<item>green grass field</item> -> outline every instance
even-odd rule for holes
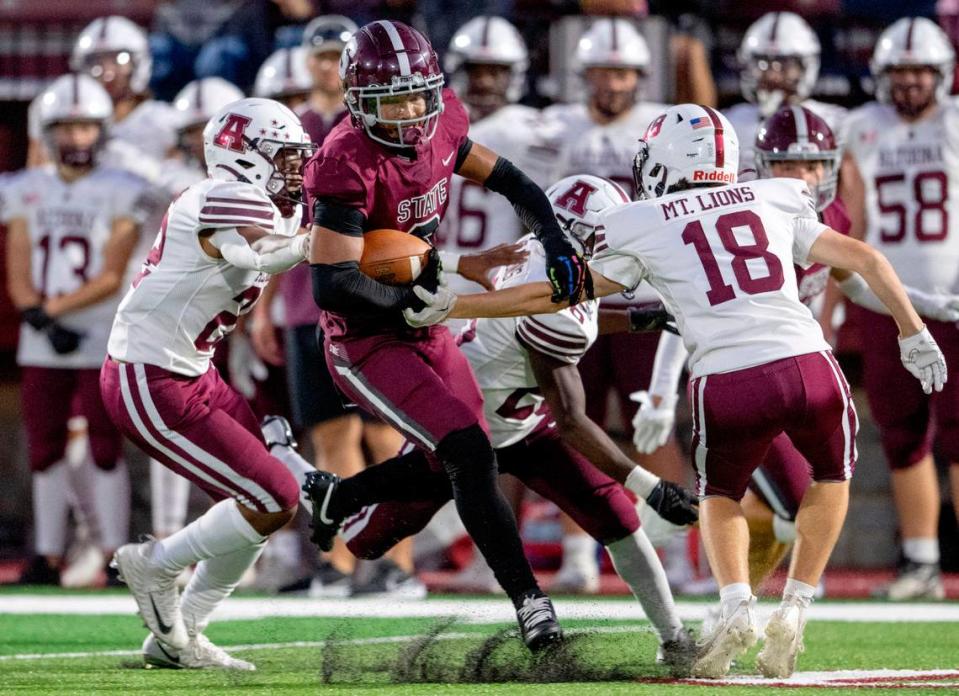
[[[97,614],[98,595],[72,595],[88,614],[4,613],[24,609],[23,602],[72,601],[64,594],[0,594],[0,693],[5,694],[255,694],[299,695],[304,694],[525,694],[713,694],[718,687],[676,682],[654,660],[656,641],[645,622],[578,619],[563,622],[575,638],[554,656],[531,660],[503,623],[471,623],[432,617],[318,616],[275,616],[217,621],[206,631],[213,641],[256,663],[259,671],[250,673],[143,670],[137,650],[146,633],[136,616],[118,614],[112,604]],[[800,671],[862,670],[851,677],[872,693],[908,688],[911,694],[959,689],[959,670],[949,675],[920,675],[891,682],[883,689],[879,669],[954,670],[959,666],[959,624],[942,622],[876,622],[811,620],[806,633],[807,649],[800,662]],[[847,693],[856,683],[846,682],[841,686],[818,683],[815,690],[784,685],[775,690],[780,693]],[[762,694],[771,687],[729,684],[722,687],[721,694]],[[606,617],[634,604],[624,599],[595,603]],[[735,675],[753,674],[755,650],[735,667]],[[270,599],[237,599],[238,606],[270,606]],[[351,613],[349,602],[341,602],[343,614]],[[433,599],[420,606],[439,606]],[[102,595],[118,601],[123,595]],[[471,601],[456,599],[466,608]]]

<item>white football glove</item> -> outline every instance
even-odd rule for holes
[[[944,294],[926,294],[915,291],[910,294],[910,299],[915,309],[920,315],[934,320],[946,322],[959,322],[959,296]]]
[[[640,391],[630,394],[630,400],[640,404],[632,422],[634,430],[633,437],[633,443],[639,453],[650,454],[666,443],[673,430],[675,418],[675,409],[678,399],[676,394],[664,396],[658,406],[654,405],[652,398],[647,391]]]
[[[947,379],[947,367],[944,357],[935,340],[925,326],[920,332],[912,336],[899,339],[901,358],[904,367],[915,377],[920,380],[924,393],[931,394],[933,390],[940,393]]]
[[[417,312],[411,308],[403,309],[403,315],[408,325],[415,328],[421,328],[442,322],[451,312],[457,301],[457,295],[442,283],[434,294],[422,286],[414,286],[413,291],[419,299],[426,303],[425,307]]]

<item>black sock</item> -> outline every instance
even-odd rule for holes
[[[432,470],[425,453],[418,449],[367,468],[355,475],[341,481],[331,502],[329,513],[339,519],[356,513],[365,506],[386,501],[403,501],[429,499],[449,494],[450,484],[445,472]]]
[[[497,580],[517,607],[527,595],[539,589],[523,550],[514,515],[498,487],[495,455],[487,436],[478,424],[450,434],[439,444],[436,453],[448,473],[456,506],[464,525],[492,570]]]

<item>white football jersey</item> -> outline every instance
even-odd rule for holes
[[[792,356],[829,349],[818,324],[799,299],[794,263],[806,268],[809,248],[827,227],[819,222],[813,201],[804,183],[794,179],[767,179],[715,188],[705,187],[617,207],[603,215],[605,234],[597,233],[596,252],[589,264],[596,272],[630,289],[646,278],[659,293],[676,320],[690,357],[690,372],[694,376],[738,370]]]
[[[439,249],[465,254],[474,253],[504,243],[515,243],[523,234],[523,226],[508,200],[502,195],[457,175],[452,178],[449,197],[449,207],[435,234],[435,243]],[[548,187],[550,170],[535,148],[541,129],[539,112],[535,109],[520,105],[509,105],[470,125],[469,136],[471,140],[491,149],[499,155],[510,160],[541,186]],[[447,278],[451,289],[459,293],[481,292],[483,288],[477,284],[451,273]]]
[[[748,174],[751,179],[757,176],[755,160],[755,139],[759,127],[765,119],[761,116],[757,104],[742,102],[731,107],[723,112],[733,126],[739,139],[740,151],[739,170],[743,175],[740,180],[746,179]],[[842,125],[848,110],[839,105],[807,99],[800,104],[823,119],[832,130],[836,137],[840,138]]]
[[[531,367],[526,346],[560,361],[575,365],[593,343],[598,335],[598,301],[584,302],[556,313],[523,317],[473,320],[460,334],[461,348],[468,359],[483,393],[485,416],[489,425],[494,448],[504,447],[522,440],[538,427],[548,412]],[[501,269],[493,280],[497,289],[546,280],[544,252],[539,242],[529,235],[523,239],[529,255],[524,262]]]
[[[155,100],[148,100],[135,107],[122,121],[111,124],[109,134],[111,139],[118,139],[129,143],[157,162],[162,161],[176,142],[175,126],[177,114],[171,104]]]
[[[109,341],[109,354],[117,360],[155,365],[179,374],[198,376],[206,372],[216,344],[235,328],[238,317],[252,309],[269,278],[268,274],[239,268],[222,259],[212,258],[205,253],[199,243],[199,231],[257,225],[270,233],[291,236],[299,230],[300,212],[285,219],[263,190],[246,183],[206,179],[185,191],[169,208],[154,245],[118,309]]]
[[[559,152],[552,180],[578,174],[589,174],[611,179],[629,193],[634,190],[632,167],[638,148],[638,140],[642,137],[650,123],[667,109],[667,105],[651,102],[638,102],[625,117],[604,125],[598,124],[591,118],[587,105],[582,103],[553,105],[544,110],[548,136],[554,143]],[[628,298],[620,295],[604,298],[603,303],[608,306],[622,306],[627,304],[656,302],[660,299],[648,284],[642,283]]]
[[[926,292],[959,293],[959,128],[959,105],[950,100],[941,105],[932,116],[916,123],[907,123],[901,120],[892,106],[872,102],[852,112],[848,117],[844,133],[845,148],[857,164],[865,186],[866,212],[866,241],[884,253],[893,265],[904,284]]]
[[[84,177],[69,183],[62,180],[51,164],[25,170],[4,186],[2,219],[6,223],[14,219],[25,219],[32,244],[31,272],[33,286],[45,297],[71,293],[102,272],[104,249],[111,235],[113,223],[120,219],[130,219],[140,226],[147,219],[155,202],[147,182],[127,172],[98,166]],[[97,368],[103,363],[112,319],[122,296],[118,293],[91,306],[64,315],[57,320],[63,326],[85,335],[79,348],[70,354],[57,355],[46,336],[24,323],[21,327],[17,359],[20,365],[63,368]]]

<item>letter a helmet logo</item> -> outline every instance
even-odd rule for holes
[[[228,113],[225,118],[225,123],[217,134],[214,139],[214,145],[240,153],[246,152],[243,140],[243,135],[246,128],[253,120],[249,117],[233,113]]]
[[[568,190],[556,199],[554,205],[569,211],[575,215],[581,217],[585,215],[586,211],[586,206],[590,195],[598,190],[595,187],[585,181],[577,180]]]

